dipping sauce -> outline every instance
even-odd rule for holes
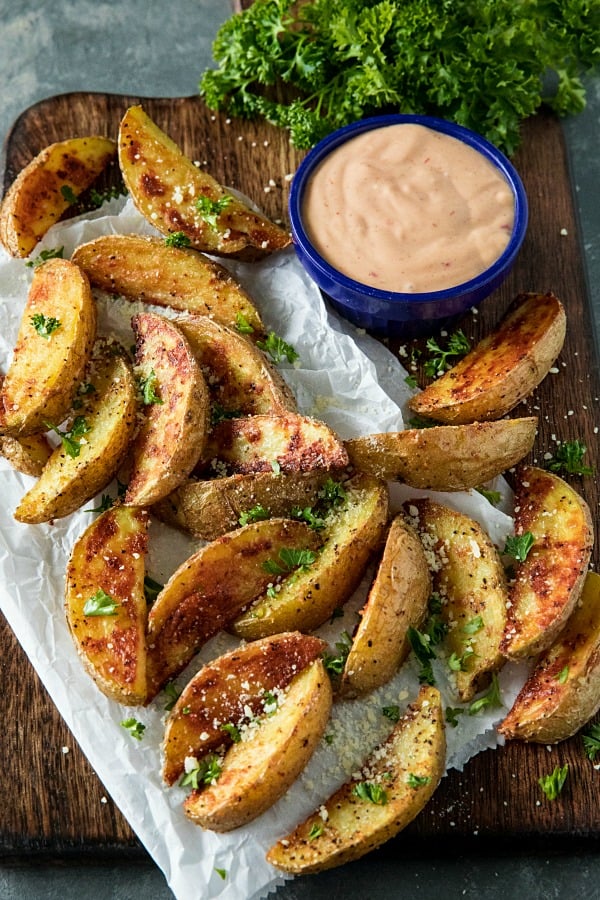
[[[350,278],[378,289],[403,293],[439,291],[467,281],[487,269],[502,253],[510,241],[514,220],[514,196],[502,172],[477,151],[456,138],[418,124],[405,123],[365,131],[333,150],[319,165],[305,187],[302,211],[303,223],[312,244],[328,263]]]

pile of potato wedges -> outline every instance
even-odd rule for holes
[[[506,417],[543,380],[561,351],[566,327],[564,308],[554,294],[520,294],[492,333],[450,369],[413,397],[410,409],[433,426],[343,440],[326,424],[299,412],[293,395],[273,360],[294,351],[267,330],[251,297],[214,256],[254,261],[288,246],[290,237],[193,165],[139,107],[132,107],[121,121],[118,144],[101,137],[69,140],[47,148],[18,177],[0,207],[0,240],[11,255],[24,258],[115,154],[134,205],[162,236],[108,235],[79,246],[70,259],[52,258],[36,262],[11,363],[0,386],[0,451],[16,469],[36,478],[14,512],[16,520],[32,526],[70,515],[117,481],[119,491],[75,542],[66,571],[66,619],[84,667],[105,695],[125,706],[145,706],[164,690],[174,694],[163,743],[165,784],[190,786],[184,813],[204,828],[223,832],[241,827],[267,810],[301,774],[325,733],[333,704],[367,696],[393,678],[411,653],[447,664],[458,704],[473,704],[508,660],[532,659],[531,675],[498,729],[506,738],[554,743],[577,732],[600,708],[600,578],[588,570],[594,533],[589,509],[581,496],[558,475],[522,462],[534,447],[536,417]],[[367,753],[360,771],[268,852],[273,866],[292,873],[314,872],[358,858],[402,830],[428,802],[445,770],[445,716],[439,691],[426,673],[418,695],[390,726],[389,738]],[[475,520],[420,493],[392,515],[387,482],[441,492],[471,491],[516,466],[515,537],[528,537],[527,553],[510,562]],[[198,546],[163,585],[149,584],[145,564],[152,517],[191,536]],[[372,564],[374,573],[363,608],[337,659],[315,631],[337,616]],[[95,290],[137,303],[131,322],[133,351],[98,331]],[[210,639],[224,630],[241,639],[239,648],[204,665],[176,696],[175,681]]]

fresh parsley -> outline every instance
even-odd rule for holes
[[[505,546],[502,552],[506,555],[512,557],[518,562],[524,562],[533,546],[535,539],[531,532],[526,532],[521,535],[507,536]]]
[[[471,703],[467,711],[470,716],[476,715],[486,708],[494,708],[502,706],[502,700],[498,678],[496,673],[493,673],[490,685],[486,692],[479,698]]]
[[[339,639],[335,644],[338,654],[330,654],[326,652],[323,655],[323,663],[326,670],[333,675],[340,676],[343,672],[346,661],[352,646],[352,638],[345,629],[340,635]]]
[[[418,383],[416,377],[412,375],[408,375],[404,378],[404,382],[408,387],[412,388],[416,388],[418,387]]]
[[[219,217],[224,210],[234,201],[232,195],[225,195],[217,200],[212,200],[205,196],[201,196],[196,202],[196,208],[203,220],[215,231],[219,231]]]
[[[41,250],[38,256],[26,262],[26,266],[32,268],[36,268],[38,267],[50,259],[59,258],[63,258],[64,246],[60,246],[60,247]]]
[[[217,781],[222,771],[222,766],[219,757],[215,754],[209,754],[199,761],[196,761],[192,768],[183,775],[178,784],[183,787],[190,786],[196,791],[202,784],[207,785]]]
[[[249,322],[246,316],[244,316],[241,312],[237,312],[236,315],[235,326],[237,331],[242,334],[250,334],[254,333],[255,329]]]
[[[496,506],[501,500],[502,496],[500,492],[488,489],[482,486],[475,488],[475,490],[479,493],[492,505]]]
[[[132,737],[141,742],[146,727],[143,723],[133,717],[120,721],[120,725],[128,731]]]
[[[562,685],[568,681],[569,675],[569,667],[567,664],[556,676],[557,681]]]
[[[238,521],[241,527],[251,523],[259,521],[270,519],[270,511],[259,503],[250,509],[242,513],[239,517]]]
[[[303,507],[293,506],[290,512],[290,516],[295,519],[302,521],[309,525],[313,530],[318,531],[324,528],[326,523],[324,518],[316,514],[311,506],[302,508]]]
[[[484,623],[481,615],[477,615],[467,622],[462,628],[463,633],[470,635],[474,635],[484,628]]]
[[[271,357],[274,363],[279,363],[285,358],[290,363],[294,363],[300,356],[293,347],[273,331],[270,331],[265,340],[256,342],[256,346]]]
[[[432,665],[432,661],[436,656],[430,635],[422,632],[410,625],[407,632],[407,636],[411,647],[417,659],[421,665],[419,676],[419,682],[431,685],[435,685],[435,680]]]
[[[427,376],[432,377],[439,377],[454,364],[448,361],[452,358],[463,356],[470,351],[470,343],[463,331],[459,329],[451,335],[448,340],[446,350],[442,349],[434,338],[429,338],[426,343],[426,347],[431,355],[424,365],[424,371]]]
[[[164,710],[168,711],[172,710],[182,692],[181,688],[173,681],[170,681],[165,684],[164,692],[168,699],[164,706]]]
[[[164,238],[164,244],[167,246],[177,248],[187,248],[191,246],[191,241],[188,235],[187,235],[182,231],[177,231],[171,233]]]
[[[221,868],[215,867],[215,871],[219,876],[222,880],[226,880],[227,876],[227,870],[223,868]]]
[[[324,829],[324,825],[322,821],[315,821],[311,826],[308,835],[308,840],[313,840],[319,837],[323,834]]]
[[[163,404],[164,401],[160,397],[158,381],[155,371],[151,369],[147,376],[139,376],[138,380],[139,392],[141,401],[144,405]]]
[[[591,761],[595,760],[597,754],[600,750],[600,724],[591,724],[588,728],[582,735],[582,740],[585,752],[587,756]]]
[[[408,786],[415,789],[425,786],[431,782],[431,776],[420,776],[415,774],[411,772],[408,774],[407,781]]]
[[[302,549],[282,548],[279,552],[277,560],[271,559],[266,560],[263,564],[263,569],[267,572],[274,575],[286,575],[295,570],[307,570],[316,560],[316,553],[309,549]]]
[[[84,616],[113,616],[117,615],[117,610],[120,604],[100,587],[86,602],[83,607],[83,612]]]
[[[232,723],[228,723],[221,725],[221,731],[222,731],[229,736],[233,743],[237,743],[241,742],[241,733],[238,727]]]
[[[398,705],[392,705],[388,706],[383,706],[382,711],[383,716],[387,718],[394,723],[396,723],[399,721],[401,713]]]
[[[539,778],[538,782],[547,799],[550,800],[555,800],[561,792],[567,778],[569,767],[567,763],[562,767],[556,766],[552,773],[548,775]]]
[[[49,430],[53,431],[60,437],[61,443],[66,454],[72,458],[76,458],[80,455],[81,445],[84,437],[91,429],[84,416],[77,416],[68,430],[61,432],[58,427],[49,422],[44,423]]]
[[[70,205],[76,205],[78,202],[78,198],[73,190],[70,185],[61,185],[60,192],[64,200]]]
[[[351,793],[360,799],[369,801],[377,805],[386,805],[388,801],[387,791],[379,784],[374,782],[363,781],[355,784],[352,789]]]
[[[57,318],[38,313],[37,313],[30,317],[30,320],[34,329],[40,337],[49,340],[52,334],[61,327],[61,321]]]
[[[237,418],[241,415],[240,410],[228,410],[220,404],[216,402],[213,402],[211,408],[211,426],[214,427],[222,421],[229,419]]]
[[[546,468],[555,473],[563,472],[567,474],[590,475],[594,475],[594,467],[583,464],[583,458],[587,451],[587,445],[576,439],[571,441],[562,442],[558,444],[555,454],[547,463]]]
[[[98,506],[86,509],[83,511],[86,512],[101,513],[106,511],[111,508],[114,504],[114,500],[110,495],[106,494],[102,494],[101,499]]]
[[[145,575],[143,584],[146,601],[150,604],[154,603],[158,595],[163,588],[164,585],[152,579],[149,575]]]
[[[465,710],[460,707],[452,707],[448,706],[445,710],[445,718],[447,723],[452,727],[458,727],[458,715],[464,714]]]
[[[347,493],[343,486],[343,484],[329,477],[319,490],[317,495],[321,504],[328,510],[339,506],[347,501]]]

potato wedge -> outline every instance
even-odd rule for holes
[[[283,415],[289,412],[295,412],[297,408],[293,393],[279,372],[269,361],[264,353],[235,331],[205,316],[191,316],[175,320],[185,335],[202,370],[206,375],[213,405],[213,411],[237,416],[250,415]]]
[[[471,700],[475,694],[486,686],[492,672],[499,670],[505,661],[500,649],[506,623],[508,595],[504,570],[499,554],[490,539],[477,522],[465,515],[428,499],[407,501],[405,509],[421,538],[433,575],[433,588],[441,600],[441,617],[449,629],[443,645],[449,653],[449,665],[455,675],[457,694],[462,703]]]
[[[49,459],[53,449],[44,434],[33,434],[19,439],[9,436],[0,437],[0,453],[12,466],[15,470],[30,476],[39,477]]]
[[[495,330],[452,368],[409,401],[410,408],[419,415],[449,424],[457,424],[488,420],[499,419],[530,394],[546,375],[562,349],[566,331],[566,316],[561,302],[552,294],[523,293],[519,295],[511,305]]]
[[[402,515],[396,515],[388,532],[384,552],[364,607],[361,612],[360,622],[352,640],[352,645],[343,670],[339,691],[342,697],[361,696],[383,685],[393,677],[411,649],[406,633],[410,626],[418,628],[427,611],[427,604],[431,591],[431,578],[422,544],[413,528],[409,526]]]
[[[446,746],[441,697],[436,688],[423,685],[417,698],[393,729],[387,741],[373,753],[365,763],[360,777],[347,782],[326,801],[323,806],[267,852],[267,861],[278,868],[291,874],[306,874],[319,872],[359,858],[395,836],[415,818],[432,796],[442,776],[445,765]]]
[[[151,120],[140,106],[131,106],[121,121],[119,136],[119,159],[124,181],[136,206],[152,225],[164,234],[183,232],[193,248],[219,256],[227,256],[250,261],[259,259],[291,244],[289,234],[232,196],[211,176],[194,165],[168,136]]]
[[[79,414],[61,443],[53,452],[37,482],[23,497],[14,514],[17,520],[29,524],[36,524],[69,515],[94,496],[111,481],[127,451],[136,426],[136,389],[131,368],[123,357],[115,355],[110,350],[97,358],[90,374],[90,382],[94,387],[94,392],[85,395]]]
[[[344,468],[348,463],[347,453],[342,442],[330,428],[320,421],[293,413],[278,416],[260,415],[224,420],[214,428],[209,436],[204,454],[204,469],[210,462],[221,473],[223,467],[234,473],[269,472],[275,464],[281,472],[302,472],[317,469]]]
[[[209,426],[210,404],[207,386],[187,340],[178,327],[171,321],[162,316],[148,312],[133,316],[132,324],[136,337],[136,368],[140,374],[145,416],[132,448],[131,474],[124,501],[128,505],[147,506],[166,496],[189,475],[203,450]]]
[[[590,720],[600,707],[600,575],[588,571],[579,603],[556,640],[536,661],[535,667],[518,695],[512,708],[498,728],[499,732],[507,738],[550,744],[561,741],[571,736]]]
[[[93,286],[133,301],[140,301],[210,317],[232,328],[241,320],[254,329],[253,336],[262,336],[264,328],[260,315],[252,300],[228,270],[196,251],[169,246],[162,239],[147,236],[111,234],[101,236],[78,247],[72,255],[72,261],[82,268]]]
[[[297,673],[321,656],[327,644],[316,637],[290,632],[243,645],[205,665],[188,683],[172,709],[166,725],[163,747],[164,752],[163,779],[169,785],[174,784],[184,772],[185,758],[189,756],[202,756],[230,743],[232,739],[224,724],[240,726],[251,722],[247,715],[256,716],[264,707],[264,697],[266,693],[284,689]]]
[[[227,628],[246,606],[263,593],[274,578],[269,565],[284,551],[316,550],[321,541],[314,531],[302,523],[283,519],[272,519],[251,524],[229,533],[206,545],[181,565],[171,577],[158,596],[149,614],[148,625],[148,671],[149,691],[151,696],[170,678],[179,673],[208,639],[222,629]]]
[[[116,155],[116,143],[105,137],[91,136],[82,138],[74,138],[52,144],[39,153],[20,173],[9,189],[0,208],[0,240],[13,257],[26,257],[54,223],[58,221],[70,204],[70,194],[77,196],[90,186]]]
[[[387,480],[399,481],[416,488],[440,491],[461,491],[479,486],[522,460],[532,448],[536,433],[537,417],[527,417],[452,426],[438,426],[363,436],[344,442],[351,464],[357,469]]]
[[[84,666],[104,694],[117,702],[127,705],[139,705],[146,702],[146,637],[147,603],[144,591],[144,558],[147,550],[149,515],[143,510],[118,505],[101,514],[84,532],[73,547],[66,574],[65,609],[70,631]]]
[[[161,501],[153,506],[152,512],[164,522],[206,541],[211,541],[223,534],[241,526],[240,517],[254,509],[263,508],[265,516],[280,517],[290,517],[294,507],[302,509],[317,507],[316,512],[320,515],[321,494],[332,475],[331,471],[316,470],[303,473],[284,473],[264,472],[230,476],[206,481],[187,481]]]
[[[346,499],[343,505],[332,510],[321,533],[324,543],[314,563],[278,584],[270,595],[263,596],[235,621],[232,631],[240,637],[250,640],[290,630],[312,631],[329,619],[337,608],[343,605],[359,584],[369,559],[383,540],[388,512],[388,496],[386,484],[366,475],[359,475],[344,484]]]
[[[274,712],[262,716],[258,724],[249,731],[248,738],[235,743],[226,753],[218,779],[206,788],[192,791],[184,803],[184,811],[190,819],[204,828],[219,832],[226,832],[242,826],[255,819],[273,805],[288,789],[304,769],[321,739],[329,718],[332,704],[332,692],[331,683],[321,660],[317,659],[295,677],[286,689],[276,695],[277,707]]]
[[[18,437],[48,430],[47,422],[61,423],[70,409],[76,386],[81,382],[96,335],[97,317],[95,304],[86,276],[73,264],[63,259],[51,259],[35,270],[22,318],[11,364],[3,382],[1,394],[0,431]]]
[[[535,540],[524,562],[517,563],[514,579],[509,586],[510,607],[501,649],[508,658],[515,659],[536,655],[550,646],[565,624],[579,598],[587,572],[594,540],[593,526],[589,507],[580,495],[558,476],[533,466],[524,466],[520,471],[515,496],[515,535],[530,533]]]

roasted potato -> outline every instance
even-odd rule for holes
[[[147,551],[149,516],[144,510],[118,506],[105,511],[86,529],[73,547],[66,574],[65,606],[68,625],[83,664],[102,692],[115,701],[127,705],[139,705],[146,702],[146,637],[147,603],[144,591],[144,559]]]
[[[340,694],[344,697],[361,696],[381,686],[393,677],[411,649],[406,634],[410,626],[418,628],[425,615],[431,590],[431,579],[424,551],[418,536],[401,515],[396,515],[388,532],[384,552],[360,618],[360,622],[352,640],[352,645],[346,660],[340,684]]]
[[[171,786],[184,774],[185,757],[205,755],[232,741],[230,731],[222,726],[248,724],[264,707],[264,694],[283,689],[289,684],[295,675],[319,657],[326,648],[326,643],[316,637],[290,632],[248,643],[206,664],[187,684],[174,706],[167,721],[163,746],[164,751],[163,780]]]
[[[91,136],[83,138],[73,138],[50,145],[35,157],[20,173],[9,189],[0,208],[0,240],[11,255],[17,257],[26,257],[53,224],[57,222],[72,202],[71,195],[76,197],[89,187],[115,156],[117,148],[115,142],[105,137]]]
[[[359,475],[344,484],[346,499],[343,506],[333,509],[321,534],[324,542],[314,562],[277,584],[236,620],[232,630],[239,636],[249,640],[290,630],[312,631],[329,619],[337,608],[343,605],[358,585],[371,556],[382,542],[388,514],[388,492],[384,483],[366,475]]]
[[[499,419],[530,394],[546,375],[562,349],[566,331],[566,316],[561,302],[552,294],[523,293],[516,298],[495,330],[452,368],[409,401],[410,408],[419,415],[449,424],[457,424],[488,420]]]
[[[204,448],[209,425],[210,403],[206,383],[186,338],[173,322],[159,315],[148,312],[133,317],[132,324],[136,337],[136,367],[139,374],[144,406],[144,418],[132,448],[131,472],[124,502],[129,505],[147,506],[165,497],[188,477]]]
[[[132,234],[126,235],[111,234],[101,236],[78,247],[72,255],[72,261],[82,268],[93,286],[133,301],[140,301],[210,317],[232,328],[242,323],[253,329],[252,337],[261,337],[265,331],[259,312],[250,297],[227,270],[199,252],[166,245],[163,239]]]
[[[23,497],[14,514],[17,520],[29,524],[36,524],[69,515],[94,496],[111,481],[126,454],[136,426],[136,388],[131,368],[122,356],[116,355],[110,348],[95,360],[89,376],[93,392],[82,395],[81,408],[66,433],[61,432],[61,443],[53,452],[37,482]]]
[[[485,687],[491,673],[501,668],[504,661],[500,648],[506,623],[508,595],[502,561],[494,545],[478,523],[466,515],[428,499],[407,501],[405,508],[410,520],[420,535],[433,576],[433,588],[441,600],[441,617],[449,629],[443,644],[449,654],[448,663],[455,676],[458,698],[464,702],[471,700],[478,691]]]
[[[0,397],[0,432],[18,437],[48,430],[48,422],[60,425],[70,409],[75,391],[82,379],[96,336],[97,316],[95,304],[87,278],[74,264],[62,259],[51,259],[35,270],[22,318],[11,364],[3,382]]]
[[[579,603],[569,618],[565,627],[553,644],[536,660],[535,666],[509,713],[498,727],[498,731],[507,738],[550,744],[567,739],[588,722],[600,707],[600,576],[588,571]]]
[[[321,541],[315,532],[303,523],[282,519],[272,519],[254,523],[231,532],[204,546],[178,568],[159,594],[149,613],[148,626],[148,676],[150,697],[168,680],[180,672],[205,642],[220,630],[227,628],[246,606],[265,591],[273,579],[271,567],[279,559],[281,553],[316,550]]]
[[[331,471],[316,470],[303,473],[283,473],[265,472],[237,475],[203,481],[188,480],[173,492],[153,507],[153,513],[164,522],[206,541],[211,541],[223,534],[239,527],[241,518],[252,510],[263,511],[265,517],[290,517],[295,508],[303,509],[316,507],[317,514],[322,504],[320,496],[325,493],[325,485],[332,476]]]
[[[593,545],[593,527],[589,508],[583,498],[558,476],[533,466],[525,466],[520,470],[515,495],[515,535],[520,536],[531,534],[533,543],[524,561],[516,563],[514,578],[509,587],[510,604],[502,650],[511,660],[533,656],[550,646],[565,624],[579,598],[587,572]]]
[[[281,472],[302,472],[317,469],[342,468],[348,464],[347,453],[342,442],[330,428],[320,421],[293,413],[278,416],[260,415],[223,420],[210,433],[204,453],[204,468],[210,463],[217,466],[218,471],[223,467],[233,472],[245,473],[273,471],[274,466]]]
[[[288,412],[295,412],[297,407],[291,390],[275,367],[271,364],[264,353],[235,331],[205,316],[190,316],[176,321],[186,337],[202,370],[206,375],[214,410],[230,416],[255,415],[283,415]]]
[[[289,234],[232,196],[210,175],[202,171],[186,158],[177,146],[147,115],[140,106],[131,106],[121,121],[119,136],[119,160],[123,178],[135,204],[148,221],[165,235],[181,232],[188,238],[193,248],[216,255],[254,261],[289,245],[291,241]]]
[[[256,724],[226,751],[221,771],[217,779],[204,789],[193,790],[184,803],[185,815],[204,828],[219,832],[226,832],[242,826],[255,819],[273,805],[288,789],[304,769],[322,736],[329,718],[332,702],[331,683],[321,660],[317,659],[295,677],[286,689],[275,696],[277,705],[274,711],[264,712]]]
[[[440,491],[461,491],[479,486],[519,462],[532,449],[538,420],[534,417],[487,422],[477,422],[465,425],[431,427],[363,436],[344,442],[351,463],[356,469],[386,480],[400,481],[416,488]]]
[[[12,466],[15,470],[30,476],[39,477],[49,459],[53,449],[44,434],[33,434],[19,439],[9,436],[0,436],[0,453]]]
[[[446,750],[444,725],[440,694],[436,688],[423,685],[417,698],[393,729],[387,741],[373,753],[365,763],[359,777],[347,782],[312,815],[268,851],[266,860],[281,870],[294,874],[316,873],[359,858],[395,836],[415,818],[432,796],[444,772]]]

